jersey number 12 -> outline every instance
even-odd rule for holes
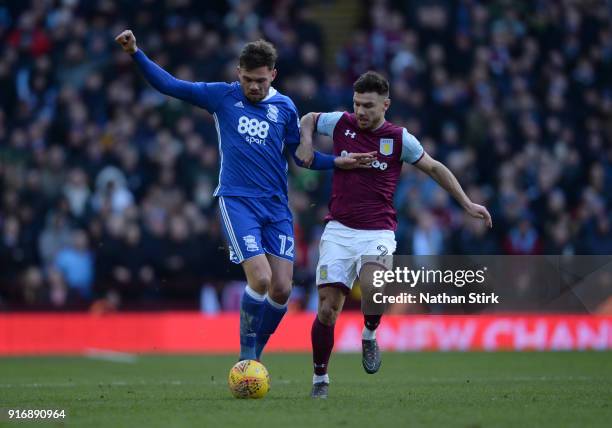
[[[282,233],[279,237],[281,241],[281,244],[280,253],[285,255],[289,257],[293,257],[294,243],[294,238],[290,236],[282,235]],[[287,243],[288,242],[290,243],[289,248],[286,249]]]

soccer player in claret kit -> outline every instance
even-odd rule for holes
[[[482,219],[491,227],[491,218],[486,208],[471,201],[449,169],[425,153],[419,141],[404,128],[385,121],[385,113],[390,105],[388,81],[379,74],[371,71],[361,75],[354,84],[354,112],[309,113],[301,119],[301,143],[297,152],[297,157],[307,165],[314,160],[311,137],[315,131],[333,138],[333,149],[335,155],[348,156],[354,152],[376,152],[377,159],[371,163],[371,168],[352,171],[334,171],[327,223],[320,242],[320,252],[316,275],[319,297],[318,311],[311,330],[314,371],[311,397],[316,398],[327,398],[329,384],[328,365],[334,342],[334,325],[354,280],[370,267],[361,265],[361,256],[393,254],[396,248],[395,233],[397,222],[393,201],[403,162],[409,162],[430,176],[456,199],[471,216]],[[367,373],[376,373],[382,364],[376,338],[376,330],[381,320],[381,315],[364,315],[364,326],[362,334],[362,364]],[[389,263],[391,258],[381,258]]]
[[[116,36],[116,41],[130,54],[147,81],[158,91],[205,109],[213,115],[219,140],[220,162],[219,184],[214,193],[218,199],[224,231],[229,244],[230,260],[243,266],[248,283],[242,296],[240,316],[240,360],[260,359],[263,348],[285,314],[292,283],[294,252],[294,239],[292,218],[287,199],[287,162],[283,154],[285,145],[298,164],[304,166],[295,155],[300,139],[298,113],[292,101],[270,86],[277,73],[275,68],[276,50],[271,44],[262,40],[245,44],[239,58],[238,81],[230,84],[222,82],[189,82],[176,79],[148,58],[136,45],[136,39],[129,29]],[[356,154],[349,158],[315,153],[307,166],[313,169],[352,168],[365,168],[373,158],[367,154]]]

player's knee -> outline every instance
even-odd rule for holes
[[[249,286],[255,290],[260,291],[264,293],[271,288],[271,275],[262,274],[253,276],[255,277],[249,280]]]
[[[269,288],[268,293],[269,297],[275,302],[281,304],[285,304],[288,300],[290,296],[291,291],[291,287],[290,282],[288,285],[274,284]]]
[[[339,314],[340,310],[340,304],[336,302],[333,302],[327,299],[322,299],[319,305],[318,313],[318,317],[321,322],[326,325],[331,325],[335,324]]]
[[[338,316],[338,312],[333,309],[334,308],[327,306],[329,307],[323,307],[319,308],[318,315],[319,320],[322,324],[327,325],[331,325],[335,324],[336,321]]]

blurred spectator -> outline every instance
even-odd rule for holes
[[[612,231],[610,225],[610,219],[609,215],[601,215],[591,220],[585,224],[583,231],[583,243],[585,252],[591,254],[612,254]]]
[[[61,249],[57,254],[53,266],[62,276],[69,289],[77,293],[79,297],[85,300],[89,300],[92,296],[92,290],[94,278],[94,266],[92,253],[90,252],[88,238],[86,232],[82,230],[76,230],[72,236],[72,241],[70,245]]]
[[[16,217],[9,217],[4,219],[0,241],[0,265],[3,274],[1,280],[3,285],[10,286],[12,281],[16,281],[21,272],[31,263],[34,261],[31,254],[28,254],[28,250],[23,242],[20,224]]]
[[[531,221],[526,215],[518,223],[515,227],[511,228],[506,237],[504,245],[506,254],[517,255],[526,255],[539,254],[541,251],[541,243],[539,235],[536,229],[532,225]]]
[[[69,205],[72,216],[76,219],[84,219],[85,216],[89,207],[91,193],[87,181],[87,177],[84,171],[79,168],[75,168],[70,172],[67,180],[63,188],[63,194],[66,198]]]
[[[95,210],[99,212],[107,207],[112,212],[120,214],[133,204],[134,200],[133,196],[127,187],[125,176],[120,170],[112,166],[108,166],[99,173],[96,179],[96,193],[94,194],[92,203]]]
[[[44,265],[51,265],[62,248],[66,248],[70,243],[72,235],[72,230],[68,223],[68,219],[63,213],[57,212],[51,212],[47,218],[46,225],[40,236],[39,243],[39,250],[42,261]]]
[[[37,306],[42,305],[47,302],[46,291],[43,273],[36,266],[29,266],[23,273],[22,284],[23,282],[22,297],[24,303],[30,306]]]
[[[142,233],[138,224],[131,224],[126,227],[124,235],[121,242],[117,244],[117,253],[111,256],[113,260],[109,273],[112,278],[110,288],[120,291],[121,295],[129,299],[140,298],[144,296],[150,296],[155,294],[155,283],[156,277],[152,259],[142,239]]]
[[[419,216],[417,225],[414,231],[412,250],[412,254],[417,255],[438,255],[442,253],[443,247],[443,235],[441,229],[436,223],[435,218],[429,213],[426,212],[420,216]]]
[[[456,230],[452,243],[453,254],[492,255],[501,254],[501,250],[494,237],[489,231],[484,223],[478,219],[474,219],[466,214],[464,220],[463,227]]]

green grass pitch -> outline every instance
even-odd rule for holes
[[[339,426],[380,428],[393,425],[402,426],[515,427],[612,426],[612,353],[585,352],[535,353],[384,353],[381,371],[375,375],[364,374],[358,354],[337,354],[332,356],[330,399],[314,401],[309,398],[311,375],[310,354],[265,355],[263,362],[270,371],[272,382],[271,392],[262,400],[239,400],[232,398],[227,388],[227,374],[236,356],[139,356],[133,361],[125,363],[88,358],[0,358],[0,426],[40,426],[42,422],[18,423],[7,420],[7,409],[65,409],[67,415],[63,423],[54,421],[53,426],[154,427],[196,426],[293,427]]]

